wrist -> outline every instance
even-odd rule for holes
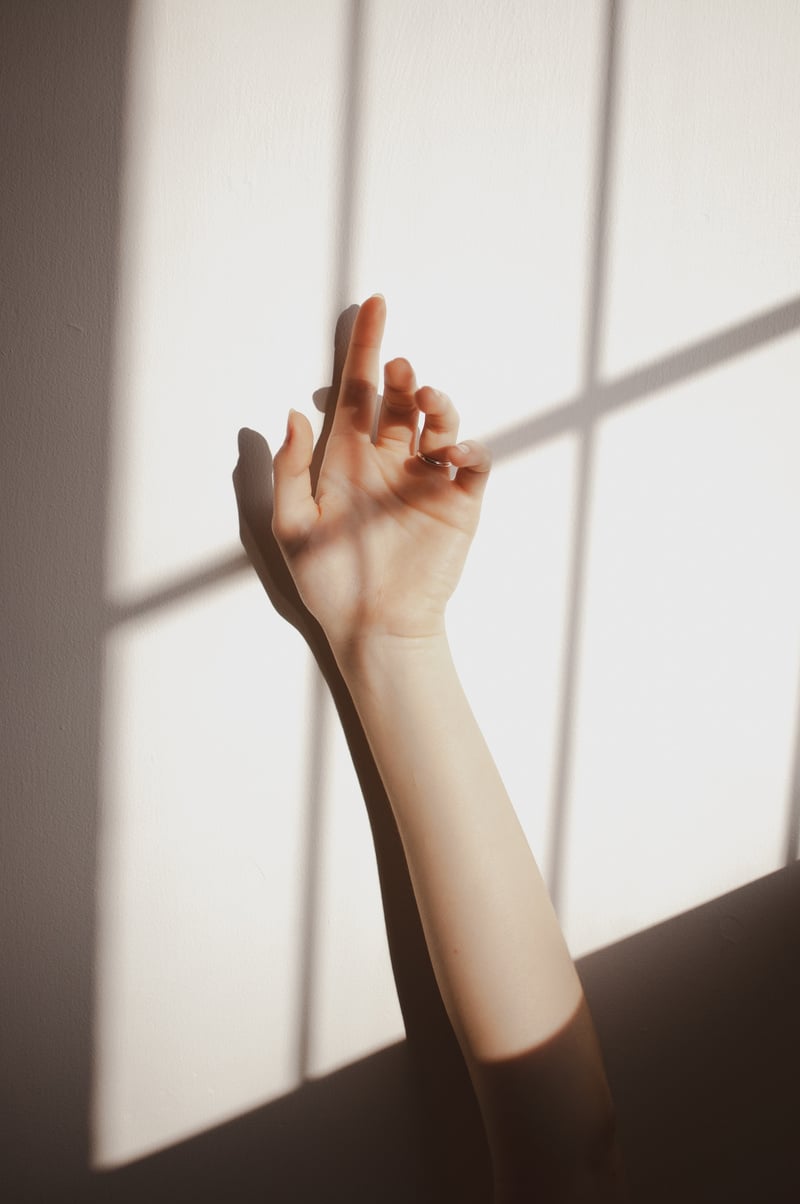
[[[331,649],[343,676],[347,681],[379,678],[385,674],[392,675],[402,672],[404,666],[422,665],[436,663],[441,664],[443,658],[450,662],[449,644],[443,622],[440,627],[433,627],[428,631],[411,634],[402,634],[385,631],[360,632],[347,638],[331,641]]]

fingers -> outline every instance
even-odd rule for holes
[[[361,305],[354,323],[343,370],[339,394],[331,430],[332,435],[359,435],[368,441],[371,436],[379,370],[380,347],[385,324],[386,306],[382,296],[374,295]]]
[[[316,523],[319,513],[311,488],[310,470],[313,448],[313,430],[305,416],[290,410],[285,441],[273,459],[274,492],[272,530],[284,551],[289,551],[305,541]]]
[[[417,390],[415,374],[407,359],[399,358],[386,363],[384,370],[384,393],[376,433],[376,445],[380,447],[397,446],[406,456],[412,453],[418,425],[418,409],[415,395]]]
[[[419,437],[419,451],[435,460],[450,460],[456,470],[453,485],[479,498],[485,487],[491,463],[489,450],[475,442],[458,444],[459,414],[447,395],[428,386],[417,389],[413,369],[408,361],[400,357],[387,363],[384,374],[384,397],[376,428],[377,447],[399,446],[405,455],[413,454],[420,412],[425,417]],[[367,299],[358,310],[350,337],[330,434],[356,436],[368,442],[371,437],[379,371],[380,349],[385,325],[386,309],[384,298],[379,293]],[[313,441],[310,425],[301,415],[290,415],[287,439],[275,459],[275,515],[272,528],[282,546],[305,539],[320,515],[314,500],[309,470]]]
[[[406,456],[415,450],[419,414],[423,413],[424,425],[419,440],[419,450],[426,454],[434,454],[446,444],[452,444],[458,436],[459,416],[451,401],[445,394],[428,386],[417,389],[413,369],[407,360],[399,358],[387,363],[384,372],[384,395],[376,433],[376,445],[380,447],[398,446]]]
[[[439,454],[444,447],[454,444],[458,438],[459,418],[458,412],[449,397],[437,390],[427,386],[417,391],[416,397],[417,405],[424,416],[424,422],[419,441],[419,450],[424,454],[441,459],[446,457]]]
[[[476,441],[456,443],[460,419],[457,410],[448,396],[437,390],[427,386],[417,391],[415,398],[418,409],[424,414],[424,423],[419,442],[419,451],[435,460],[448,461],[456,470],[452,484],[480,502],[485,489],[491,467],[491,454],[484,445]],[[428,468],[434,472],[440,471],[433,465]]]

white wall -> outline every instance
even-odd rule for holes
[[[94,1158],[100,1167],[125,1162],[271,1099],[401,1036],[367,824],[345,748],[330,713],[320,732],[311,721],[316,684],[307,653],[239,561],[231,477],[239,426],[255,426],[277,445],[289,404],[312,411],[311,394],[330,380],[333,327],[340,309],[379,288],[389,300],[386,358],[403,353],[459,402],[465,433],[489,438],[498,457],[481,532],[451,612],[451,635],[470,695],[554,892],[576,956],[767,872],[786,860],[796,753],[800,646],[800,476],[797,472],[800,292],[798,6],[725,2],[620,4],[612,39],[605,4],[413,2],[138,0],[131,35],[113,401],[99,857]],[[310,1000],[304,998],[310,742],[325,740]],[[299,1058],[301,1014],[310,1008],[310,1056]]]

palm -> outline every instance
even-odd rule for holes
[[[298,419],[275,462],[276,533],[302,599],[332,639],[350,639],[361,633],[381,632],[399,635],[425,635],[441,628],[445,605],[458,580],[478,518],[481,496],[475,478],[486,475],[482,449],[480,469],[466,463],[475,453],[456,449],[457,415],[448,400],[433,390],[416,390],[410,366],[401,360],[387,366],[385,393],[375,443],[369,439],[376,388],[370,397],[366,382],[374,381],[383,323],[382,302],[370,301],[359,312],[345,367],[339,401],[314,497],[304,471],[311,457],[311,434],[307,422]],[[412,454],[420,410],[427,417],[421,438],[429,455],[447,447],[447,454],[466,462],[453,481],[448,470],[424,464]]]

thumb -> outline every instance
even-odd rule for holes
[[[276,538],[284,551],[291,551],[292,546],[303,543],[315,525],[319,514],[311,489],[310,468],[313,449],[313,432],[307,417],[290,409],[288,420],[286,437],[273,462],[274,485],[274,509],[272,527]]]

